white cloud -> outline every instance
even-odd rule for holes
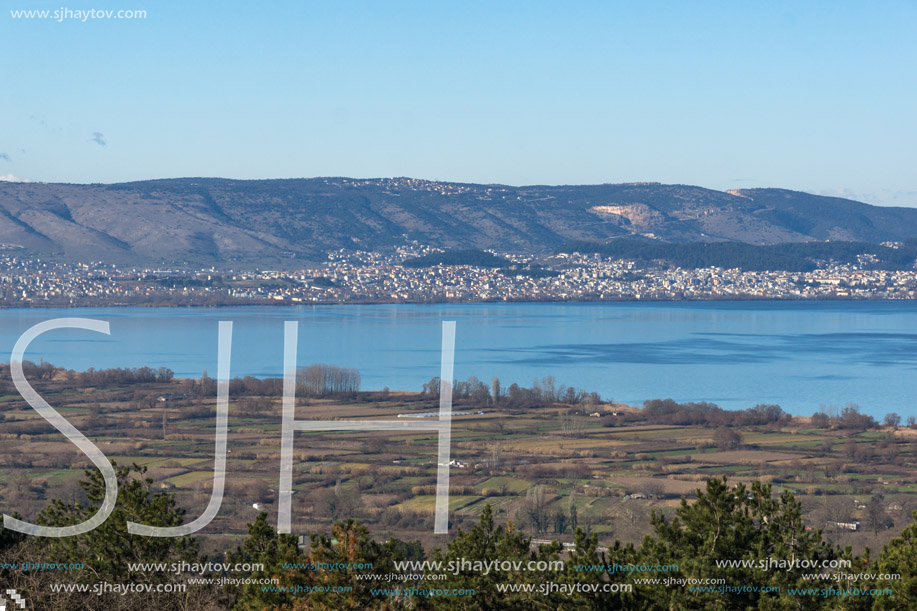
[[[24,183],[31,182],[27,179],[17,177],[12,174],[8,174],[6,175],[0,175],[0,182],[22,182]]]

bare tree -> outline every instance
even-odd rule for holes
[[[867,527],[871,529],[877,535],[879,531],[891,527],[894,523],[886,511],[883,495],[878,494],[871,497],[866,506],[864,517]]]
[[[831,480],[835,480],[843,471],[843,465],[839,462],[833,461],[831,462],[825,463],[824,467],[825,477]]]
[[[897,413],[891,412],[893,413],[886,414],[884,418],[884,423],[896,431],[901,422],[901,417]]]
[[[339,479],[333,489],[322,488],[313,493],[313,503],[314,511],[317,516],[329,518],[334,522],[350,517],[357,517],[357,513],[360,507],[359,493],[355,490],[343,488]]]
[[[375,435],[369,438],[366,442],[366,449],[368,453],[375,454],[380,454],[386,449],[387,441],[384,436]]]
[[[561,426],[561,434],[566,437],[570,437],[579,438],[584,436],[585,432],[585,423],[582,417],[575,414],[561,414],[560,422]]]
[[[547,376],[542,378],[540,387],[545,401],[555,403],[559,401],[560,395],[557,385],[556,378],[553,376]]]
[[[354,369],[320,363],[310,365],[297,371],[296,379],[298,390],[305,394],[313,396],[322,396],[330,394],[338,394],[355,392],[359,391],[361,381],[359,372]]]
[[[648,512],[639,504],[632,501],[625,501],[618,504],[615,518],[621,521],[621,534],[625,540],[638,541],[642,537],[644,524],[647,520],[647,516]]]
[[[843,447],[843,455],[847,458],[851,459],[856,458],[859,452],[856,440],[850,437],[845,443]]]
[[[816,428],[822,429],[826,429],[830,427],[830,419],[828,415],[820,411],[813,414],[811,418],[811,425]]]
[[[576,502],[575,487],[571,491],[568,500],[568,509],[570,528],[575,532],[578,525],[578,510]]]
[[[498,377],[494,377],[491,382],[491,389],[492,401],[494,405],[497,405],[499,401],[501,390],[501,386],[500,381]]]
[[[549,502],[544,486],[536,485],[529,489],[526,494],[526,499],[523,508],[524,514],[528,519],[535,531],[539,533],[543,533],[547,531],[549,520],[548,506]]]
[[[431,395],[436,398],[440,397],[441,387],[441,381],[439,376],[431,378],[429,382],[423,384],[423,395]]]
[[[742,435],[739,433],[727,427],[720,427],[714,432],[713,440],[716,446],[721,450],[732,450],[738,448],[742,443]]]
[[[642,486],[644,493],[651,497],[658,499],[662,497],[665,493],[665,489],[664,485],[660,482],[656,481],[648,481]]]
[[[498,470],[500,466],[501,458],[501,446],[499,441],[496,441],[491,448],[491,452],[490,469],[491,474],[495,474]]]
[[[842,497],[832,496],[824,496],[817,511],[819,518],[831,529],[836,531],[840,529],[839,524],[849,522],[852,515],[852,504],[846,499]]]

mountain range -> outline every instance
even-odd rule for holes
[[[623,237],[666,242],[730,241],[757,244],[834,240],[878,243],[917,237],[917,209],[874,206],[855,201],[781,189],[745,189],[722,192],[695,186],[643,183],[572,186],[514,186],[453,183],[406,178],[366,179],[336,178],[241,180],[206,178],[179,178],[115,184],[0,183],[0,250],[72,262],[100,261],[136,265],[213,265],[238,268],[293,267],[325,259],[327,252],[340,249],[380,250],[413,241],[448,249],[474,248],[526,253],[546,253],[571,240],[602,242]]]

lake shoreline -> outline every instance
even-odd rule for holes
[[[791,414],[812,414],[822,404],[842,407],[851,401],[876,414],[910,405],[917,360],[917,302],[909,300],[749,300],[394,304],[328,304],[216,307],[7,308],[0,311],[0,359],[7,361],[16,342],[30,327],[54,318],[90,318],[110,323],[110,335],[65,328],[41,335],[28,348],[24,357],[36,363],[41,359],[67,369],[166,367],[182,378],[198,378],[202,371],[217,372],[218,321],[233,321],[231,376],[282,377],[285,322],[298,321],[298,365],[321,363],[358,369],[364,389],[396,388],[415,392],[440,373],[442,322],[456,321],[455,379],[463,380],[474,376],[487,383],[496,376],[507,386],[515,382],[528,388],[534,380],[553,375],[560,384],[591,391],[633,406],[647,399],[670,397],[680,402],[707,401],[728,409],[748,408],[757,403],[778,404]]]
[[[809,298],[798,298],[755,296],[739,296],[737,297],[710,297],[688,298],[661,297],[606,299],[546,300],[522,300],[518,299],[496,300],[473,300],[469,301],[457,300],[360,300],[311,302],[307,303],[281,300],[266,300],[262,302],[216,303],[156,304],[132,303],[89,303],[50,305],[20,304],[0,304],[0,311],[20,309],[29,310],[62,310],[84,308],[134,308],[167,309],[283,307],[346,306],[407,305],[488,305],[511,304],[544,304],[559,305],[563,304],[664,303],[755,302],[779,302],[794,303],[817,302],[913,302],[917,303],[917,299],[891,299],[883,297],[847,297],[821,296]]]

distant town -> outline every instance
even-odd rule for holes
[[[917,270],[873,270],[871,255],[861,255],[855,263],[822,262],[815,270],[805,272],[751,271],[713,267],[688,269],[662,264],[576,253],[535,256],[490,252],[512,263],[511,267],[486,267],[478,265],[404,265],[408,261],[435,253],[439,250],[414,242],[383,253],[344,249],[329,253],[326,261],[300,271],[166,268],[146,269],[96,262],[70,264],[17,256],[14,250],[0,254],[0,306],[13,307],[241,305],[254,304],[425,303],[448,302],[540,302],[650,300],[779,299],[914,299],[917,295]]]

